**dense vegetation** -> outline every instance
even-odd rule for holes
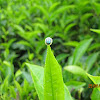
[[[100,55],[100,1],[98,0],[1,0],[0,3],[0,100],[39,100],[39,97],[31,75],[28,65],[31,66],[36,65],[41,66],[45,66],[45,61],[47,52],[47,47],[45,44],[45,37],[49,37],[53,38],[53,43],[51,47],[56,58],[59,63],[62,67],[63,80],[65,84],[68,88],[73,99],[74,100],[100,100],[100,88],[88,88],[89,84],[100,84]],[[36,73],[37,76],[40,73]],[[44,69],[39,68],[42,70]]]

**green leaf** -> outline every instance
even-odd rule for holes
[[[51,7],[50,5],[49,12],[51,12],[61,3],[59,2],[55,2],[57,3],[53,3]]]
[[[30,83],[32,83],[32,79],[31,75],[27,72],[26,71],[22,71],[22,76]]]
[[[57,16],[58,18],[59,14],[60,14],[67,10],[68,9],[75,8],[75,6],[74,5],[70,5],[68,6],[62,6],[60,7],[51,14],[51,20],[54,21]]]
[[[99,34],[100,34],[100,29],[90,29],[90,30]]]
[[[14,81],[15,84],[18,90],[20,98],[20,100],[23,100],[23,93],[22,89],[20,85],[17,81]]]
[[[73,63],[73,56],[70,56],[68,59],[68,65],[72,65]]]
[[[69,33],[67,32],[73,27],[77,24],[76,23],[72,23],[68,25],[67,26],[64,31],[64,33],[65,35]]]
[[[72,98],[68,89],[66,86],[67,85],[64,85],[65,95],[65,100],[72,100]]]
[[[98,17],[100,13],[100,3],[98,3],[94,2],[93,4],[93,8],[94,8],[97,15]]]
[[[81,68],[77,66],[69,65],[71,66],[68,66],[64,67],[64,69],[74,74],[79,75],[85,78],[87,78],[86,72]]]
[[[79,89],[87,84],[85,82],[73,81],[69,81],[65,83],[67,84],[66,85],[69,87],[71,87],[72,90],[72,88]]]
[[[64,44],[64,45],[76,47],[80,44],[76,41],[70,41],[65,43]]]
[[[33,23],[33,27],[35,27],[39,29],[40,31],[40,29],[45,33],[47,33],[48,29],[48,26],[42,23]],[[40,32],[42,31],[38,32],[38,33],[42,33]]]
[[[5,72],[4,70],[5,74],[5,78],[7,76],[9,76],[8,80],[11,81],[12,77],[13,79],[14,71],[14,67],[11,63],[7,61],[3,61],[4,67]]]
[[[44,15],[49,21],[49,17],[48,12],[45,8],[42,7],[44,6],[35,5],[34,7],[39,9]]]
[[[94,88],[91,96],[91,100],[100,100],[100,91],[96,88]]]
[[[64,59],[68,56],[68,54],[62,53],[63,54],[59,54],[56,58],[58,62],[62,61]]]
[[[94,15],[91,13],[87,13],[85,14],[81,17],[82,24],[83,23],[92,16]]]
[[[100,43],[95,43],[93,44],[92,44],[88,50],[89,51],[99,48],[100,48]]]
[[[17,44],[21,44],[29,47],[32,49],[33,49],[32,45],[28,42],[23,40],[19,41],[18,40]]]
[[[0,88],[0,92],[1,94],[5,92],[8,92],[8,87],[9,85],[8,80],[9,76],[8,76],[3,80],[5,81],[1,84]]]
[[[99,86],[100,82],[100,76],[93,76],[87,73],[87,76],[92,80],[94,84],[98,84]],[[100,87],[96,88],[100,91]]]
[[[39,66],[41,66],[33,65],[33,64],[26,63],[27,66],[28,66],[29,69],[29,68],[33,79],[37,77],[38,78],[38,82],[36,81],[36,82],[33,80],[34,81],[34,84],[38,84],[39,83],[38,87],[35,87],[35,88],[41,88],[41,86],[43,87],[43,90],[41,90],[41,92],[39,91],[40,92],[38,95],[41,94],[41,92],[43,93],[42,96],[45,94],[43,92],[44,91],[44,87],[43,87],[44,68]],[[65,90],[65,100],[72,100],[72,98],[67,88],[66,85],[64,85],[64,90]],[[32,75],[32,73],[34,74]],[[43,98],[42,100],[44,100]],[[36,89],[36,90],[38,90]],[[37,82],[37,83],[36,82]],[[36,85],[37,86],[37,85]],[[40,99],[41,100],[41,99]]]
[[[14,25],[14,28],[18,30],[22,33],[25,33],[25,31],[22,27],[18,25]],[[20,35],[21,35],[21,34],[20,33]]]
[[[16,93],[14,89],[14,86],[10,86],[9,88],[11,96],[11,97],[16,98]]]
[[[31,73],[31,74],[34,84],[35,87],[39,98],[40,100],[44,100],[44,94],[43,81],[44,71],[43,67],[37,66],[38,65],[34,65],[27,63],[26,64],[28,67]]]
[[[16,78],[22,74],[21,70],[19,70],[21,69],[17,70],[14,77]]]
[[[64,85],[62,76],[62,72],[61,67],[56,60],[53,54],[49,45],[47,47],[47,55],[45,65],[44,80],[44,100],[65,100],[64,89]]]
[[[87,39],[89,40],[84,40],[80,42],[78,46],[76,48],[73,55],[73,64],[76,64],[86,51],[92,41],[92,39]]]
[[[96,53],[94,53],[89,56],[86,62],[86,71],[88,72],[92,67],[95,62],[96,61],[99,54],[98,52]]]
[[[24,93],[28,95],[29,90],[30,86],[26,79],[24,81],[24,85],[23,89]]]

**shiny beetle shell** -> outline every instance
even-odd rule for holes
[[[45,44],[47,45],[51,45],[53,41],[52,38],[48,37],[45,39]]]

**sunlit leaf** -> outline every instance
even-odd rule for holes
[[[99,85],[100,83],[100,76],[93,76],[87,73],[87,75],[93,82],[95,84]],[[96,88],[100,91],[100,87]]]
[[[85,78],[87,78],[86,72],[81,68],[82,67],[76,66],[71,65],[69,66],[64,67],[64,70],[66,70],[74,74],[81,76]]]
[[[29,69],[29,68],[33,79],[37,78],[37,81],[32,80],[34,81],[34,84],[40,84],[35,86],[35,88],[38,88],[41,89],[41,91],[36,92],[38,93],[38,95],[43,96],[45,94],[42,92],[43,94],[41,95],[41,91],[44,91],[44,86],[43,86],[44,68],[40,66],[34,65],[33,64],[26,63],[27,66],[28,66]],[[65,100],[72,100],[72,98],[67,88],[66,85],[64,85],[64,90],[65,90]],[[43,87],[42,89],[40,88]],[[33,76],[32,73],[33,73]],[[38,89],[35,89],[38,90]],[[43,90],[42,90],[43,89]],[[41,99],[40,99],[41,100]],[[43,100],[43,99],[42,100]]]
[[[43,81],[44,71],[43,67],[37,66],[38,65],[34,65],[27,63],[26,64],[28,67],[31,73],[34,84],[35,87],[39,98],[40,100],[44,100],[44,92]]]
[[[73,55],[73,64],[76,64],[86,51],[92,41],[92,39],[87,39],[89,40],[84,40],[80,42],[78,46],[76,48]]]
[[[65,100],[64,89],[64,85],[62,76],[61,67],[56,60],[51,50],[50,46],[47,46],[47,55],[45,65],[44,80],[44,100]]]
[[[91,96],[91,100],[100,100],[100,91],[96,88],[94,88]]]
[[[100,34],[100,29],[90,29],[90,30],[99,34]]]

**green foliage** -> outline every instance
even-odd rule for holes
[[[44,93],[46,94],[45,89],[43,83],[46,81],[42,78],[46,76],[46,73],[44,73],[44,68],[40,66],[45,66],[45,60],[50,68],[45,70],[49,73],[51,67],[56,69],[50,74],[53,78],[54,72],[58,71],[54,79],[55,80],[59,78],[56,82],[64,85],[57,85],[58,89],[63,87],[59,93],[63,95],[65,91],[65,100],[71,100],[71,95],[74,100],[100,100],[99,92],[99,88],[95,89],[88,88],[88,84],[99,84],[100,78],[99,80],[100,72],[100,32],[100,1],[98,0],[41,0],[1,0],[0,3],[0,100],[40,100],[44,100]],[[53,42],[52,46],[53,52],[56,57],[56,61],[51,52],[52,57],[50,57],[50,61],[47,62],[46,53],[46,47],[44,42],[46,37],[50,37],[53,38]],[[53,94],[55,94],[55,84],[51,82],[45,85],[50,85],[54,87]],[[58,68],[60,64],[62,67]],[[55,62],[59,61],[59,64]],[[48,75],[46,79],[48,81]],[[66,84],[63,84],[63,80],[64,82]]]
[[[100,98],[100,91],[96,88],[94,88],[94,89],[91,96],[91,100],[99,100]]]
[[[89,78],[93,81],[94,84],[100,84],[100,76],[94,76],[87,74]],[[100,91],[100,87],[98,87],[99,92]]]
[[[46,99],[51,100],[57,100],[55,99],[60,100],[64,100],[65,99],[64,92],[64,86],[62,76],[61,67],[56,60],[51,50],[50,46],[47,46],[47,55],[45,65],[44,80],[44,100],[48,100]]]
[[[77,46],[73,55],[73,64],[76,64],[78,61],[83,55],[86,51],[88,47],[92,40],[93,39],[88,39],[90,40],[85,40],[79,43],[79,45]]]
[[[39,66],[26,63],[26,64],[29,68],[31,73],[34,84],[37,92],[40,100],[44,100],[44,90],[43,83],[44,71],[43,67],[41,67]]]
[[[79,75],[85,78],[86,78],[86,72],[81,68],[77,66],[68,66],[64,67],[64,69],[74,74]]]
[[[60,65],[59,65],[51,51],[50,46],[48,46],[47,55],[45,66],[45,69],[44,68],[39,66],[26,63],[26,64],[29,68],[33,79],[34,84],[38,94],[40,100],[42,100],[47,99],[47,98],[51,100],[55,100],[55,98],[59,98],[57,99],[62,100],[62,97],[65,100],[69,99],[71,100],[71,97],[69,92],[66,86],[64,85],[61,72],[61,68]],[[48,76],[50,76],[48,75],[52,76],[52,81],[50,81],[51,79],[51,77],[46,77]],[[44,78],[44,86],[43,83],[43,76]],[[59,94],[59,91],[61,95],[57,95],[58,92]],[[52,64],[48,64],[51,62],[52,62]],[[53,69],[51,68],[53,65]],[[48,72],[50,71],[53,73]],[[44,71],[46,72],[43,71],[46,70],[48,71]],[[57,90],[61,89],[60,90],[60,91]],[[55,71],[58,70],[60,71]],[[60,88],[59,86],[60,83]],[[46,69],[50,69],[48,70]],[[59,79],[60,77],[61,79]],[[62,81],[60,80],[62,79]]]

